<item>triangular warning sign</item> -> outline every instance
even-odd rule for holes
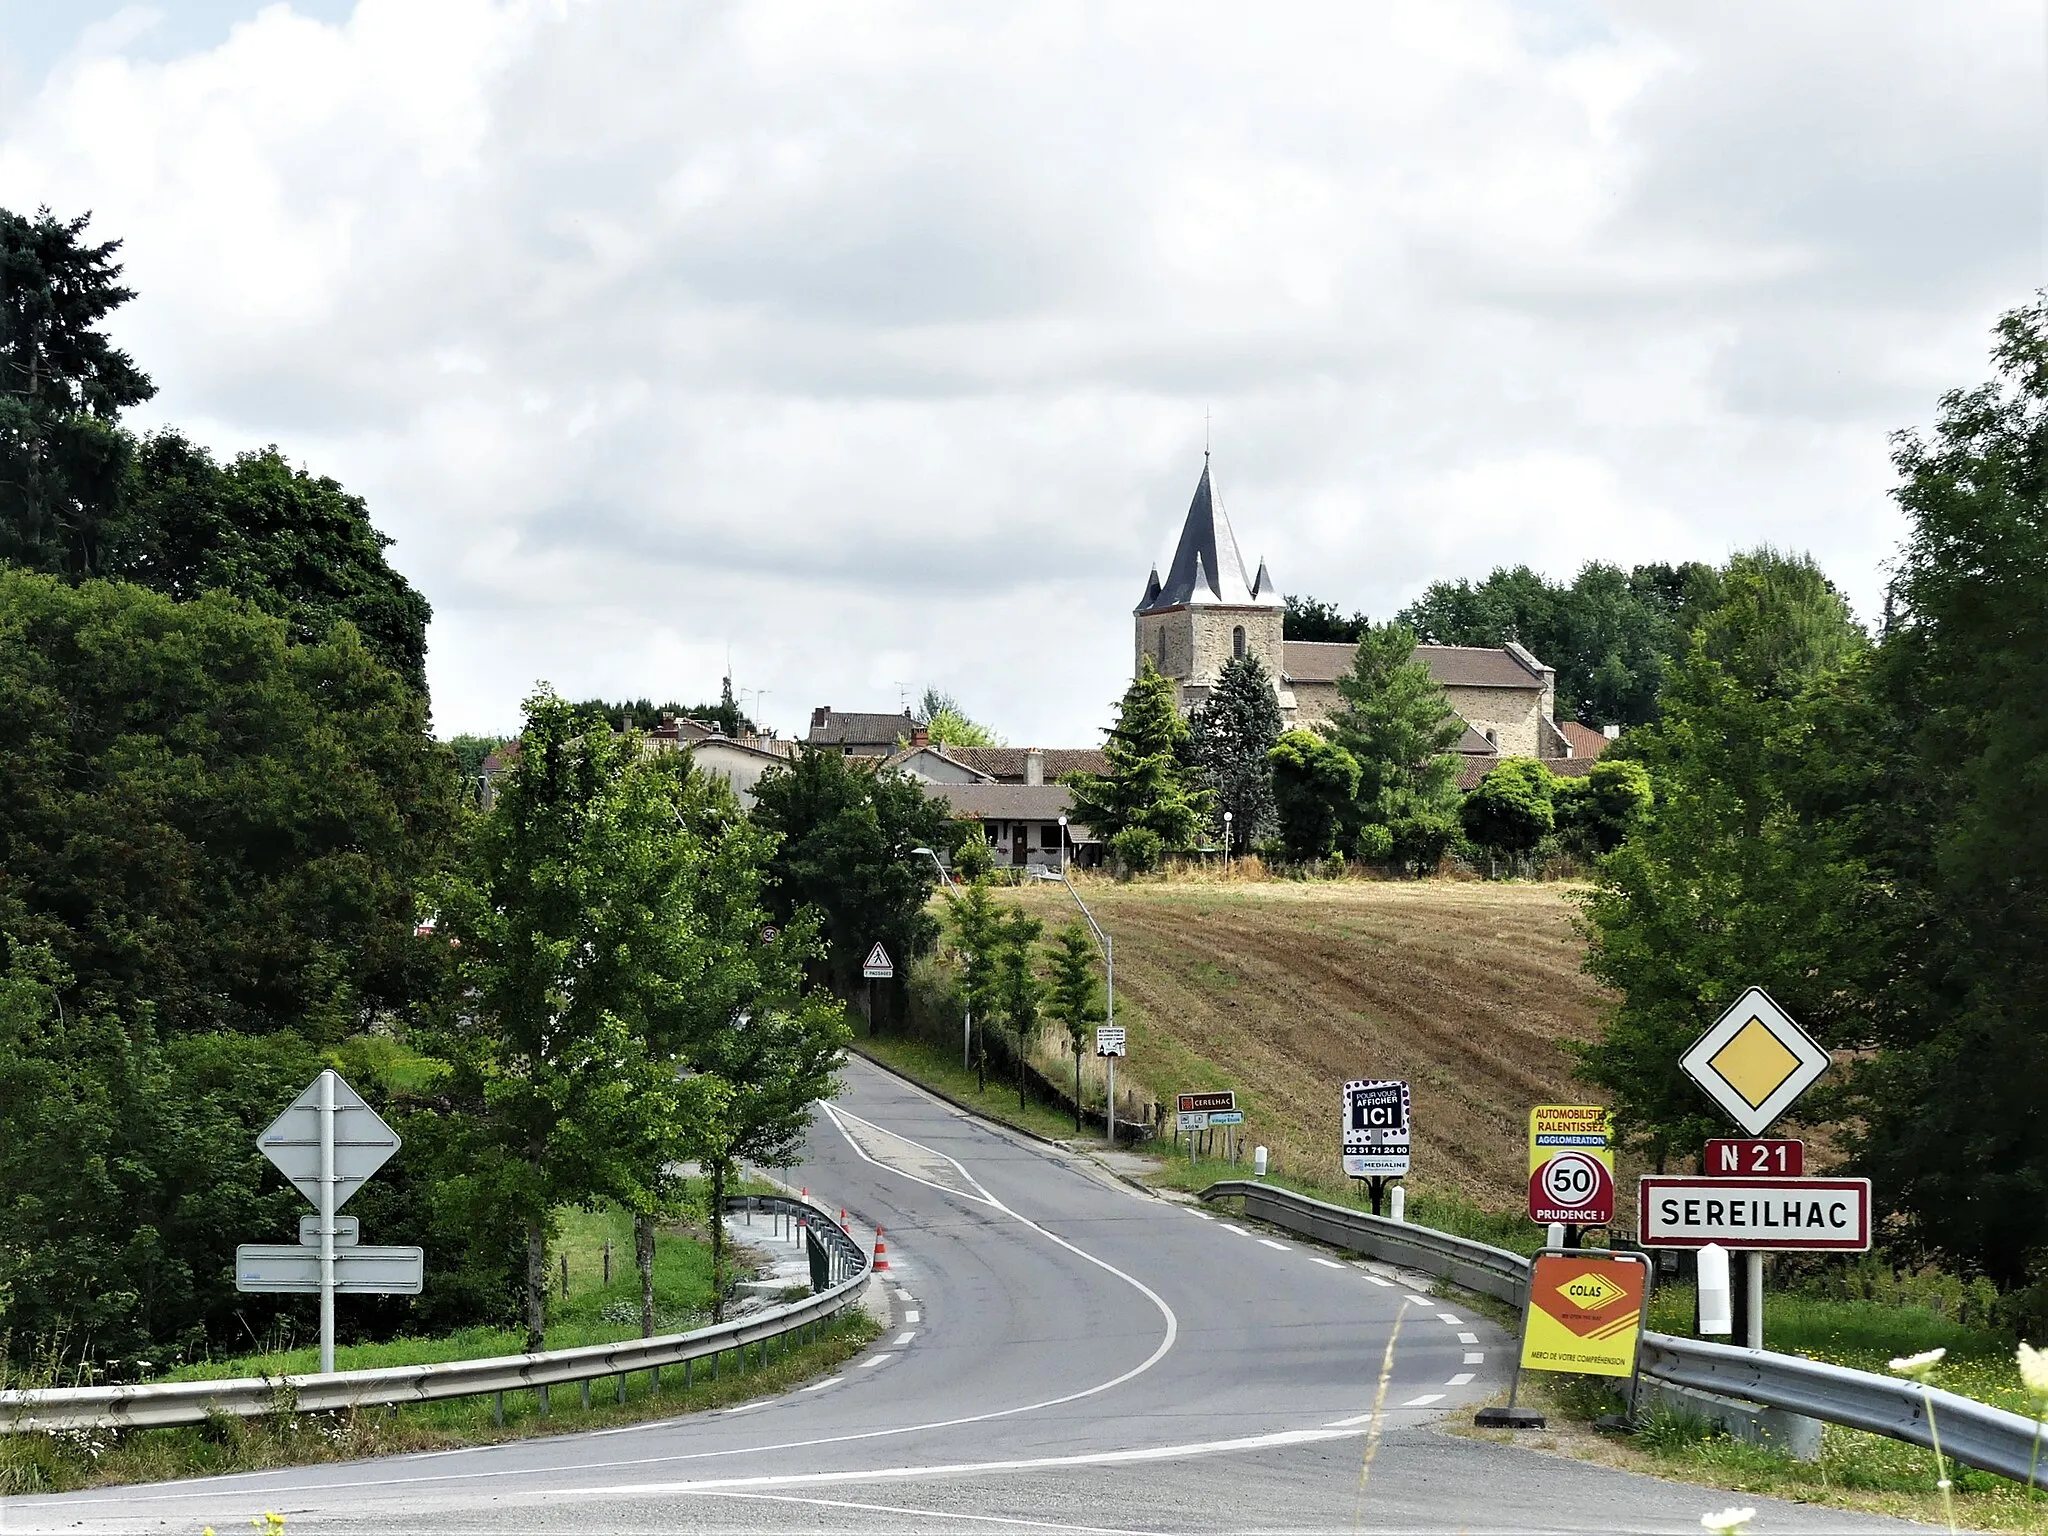
[[[893,964],[882,942],[877,941],[870,950],[863,964],[863,977],[873,979],[888,979],[893,977]]]

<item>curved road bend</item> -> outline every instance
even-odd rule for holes
[[[737,1410],[469,1450],[0,1502],[0,1531],[234,1531],[264,1508],[287,1514],[290,1532],[1032,1531],[1699,1531],[1699,1516],[1731,1496],[1440,1433],[1430,1421],[1492,1395],[1506,1379],[1509,1340],[1491,1324],[1307,1245],[1130,1190],[1088,1162],[995,1130],[856,1060],[844,1096],[815,1119],[801,1180],[888,1237],[890,1330],[831,1380]],[[1762,1504],[1758,1533],[1907,1530],[1899,1523],[1744,1498]],[[1380,1436],[1361,1492],[1367,1433],[1388,1342],[1398,1329]]]

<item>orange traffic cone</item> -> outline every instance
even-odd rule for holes
[[[876,1272],[883,1272],[889,1270],[890,1266],[886,1256],[887,1250],[886,1244],[883,1239],[883,1229],[878,1225],[876,1232],[873,1266]]]

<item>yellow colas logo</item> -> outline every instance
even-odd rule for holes
[[[1613,1284],[1596,1273],[1589,1272],[1571,1280],[1558,1287],[1559,1293],[1577,1303],[1588,1311],[1598,1311],[1628,1293],[1621,1287]]]

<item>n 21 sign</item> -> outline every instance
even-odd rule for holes
[[[1757,1178],[1795,1178],[1803,1176],[1803,1141],[1792,1139],[1711,1139],[1706,1142],[1701,1164],[1703,1173],[1709,1176],[1735,1175]]]

